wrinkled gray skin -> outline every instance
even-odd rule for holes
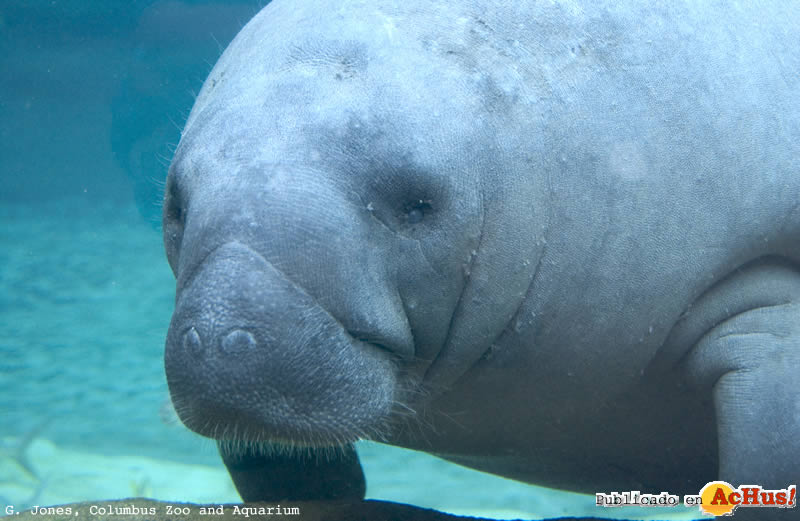
[[[758,3],[668,1],[580,2],[274,0],[246,26],[221,57],[197,98],[169,172],[164,217],[166,250],[177,279],[176,307],[166,344],[166,371],[175,407],[186,426],[208,437],[261,442],[259,451],[222,450],[244,499],[363,495],[363,476],[349,444],[362,437],[422,450],[468,466],[532,483],[585,492],[621,490],[691,494],[713,479],[778,488],[798,481],[800,462],[800,3],[777,1]],[[798,519],[800,509],[739,509],[738,519]],[[298,481],[290,493],[276,488],[289,473]],[[350,475],[340,490],[331,483]]]

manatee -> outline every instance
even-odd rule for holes
[[[800,468],[800,44],[800,6],[797,2],[587,1],[273,0],[247,24],[221,56],[195,101],[169,170],[162,218],[167,257],[177,280],[175,308],[166,340],[165,371],[176,411],[188,429],[215,439],[243,500],[361,498],[365,480],[352,443],[363,438],[418,450],[473,468],[533,484],[587,493],[636,490],[649,493],[696,494],[713,479],[778,489],[797,482]],[[738,508],[739,519],[798,519],[799,509]]]

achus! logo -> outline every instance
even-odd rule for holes
[[[713,481],[705,485],[701,490],[699,496],[701,500],[700,508],[702,512],[716,516],[731,515],[738,507],[762,507],[793,508],[797,505],[796,490],[796,485],[791,485],[784,489],[772,490],[766,490],[757,485],[741,485],[735,488],[725,481]]]

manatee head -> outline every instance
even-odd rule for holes
[[[473,67],[477,52],[487,54],[502,71],[510,58],[474,35],[475,19],[461,23],[443,4],[426,13],[372,2],[300,2],[275,0],[243,29],[215,66],[196,101],[169,171],[163,215],[165,249],[177,281],[175,308],[167,337],[165,367],[172,398],[182,422],[198,433],[216,438],[317,446],[337,445],[361,438],[389,439],[396,420],[417,407],[431,389],[445,389],[476,362],[508,323],[526,293],[536,261],[545,189],[518,173],[533,161],[535,146],[522,113],[531,100],[517,79]]]

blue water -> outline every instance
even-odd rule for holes
[[[173,281],[162,251],[159,227],[161,184],[182,124],[207,73],[223,47],[258,8],[257,2],[222,3],[157,1],[64,3],[26,0],[0,3],[0,139],[0,196],[3,248],[0,253],[2,366],[0,435],[21,435],[48,419],[41,433],[63,444],[112,453],[135,450],[188,459],[197,456],[183,441],[170,441],[158,419],[159,405],[167,399],[162,362],[163,340],[172,307]]]
[[[29,496],[20,482],[27,439],[47,439],[62,449],[108,456],[136,455],[161,460],[222,466],[211,444],[176,424],[170,410],[163,366],[163,344],[172,309],[174,281],[163,254],[159,226],[161,185],[182,124],[206,75],[226,44],[263,2],[257,1],[225,2],[175,1],[55,2],[48,0],[4,0],[0,6],[0,242],[0,469],[0,502],[25,507],[43,497],[43,490],[60,485],[37,471],[23,479],[34,484]],[[469,473],[435,459],[413,456],[372,445],[360,448],[370,483],[383,483],[376,495],[441,507],[512,509],[543,515],[559,515],[565,507],[538,489]],[[95,489],[59,494],[65,500],[82,500]]]

